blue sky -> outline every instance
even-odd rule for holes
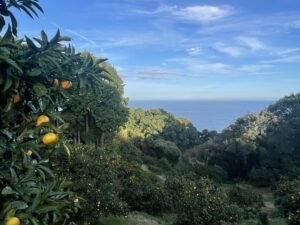
[[[100,57],[108,57],[110,63],[114,65],[125,82],[125,94],[131,99],[271,99],[277,99],[291,93],[299,92],[300,86],[300,0],[222,0],[186,0],[182,1],[166,0],[98,0],[81,1],[75,0],[41,0],[40,2],[46,13],[33,21],[22,14],[18,14],[20,34],[32,37],[38,36],[41,29],[52,35],[58,27],[63,34],[73,37],[72,43],[78,51],[87,50]]]

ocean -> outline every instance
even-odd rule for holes
[[[205,129],[212,130],[221,131],[236,121],[236,119],[244,116],[249,113],[258,113],[267,107],[275,101],[207,101],[168,101],[144,100],[146,101],[138,100],[133,100],[128,103],[131,108],[135,108],[152,109],[161,108],[173,114],[177,117],[183,117],[189,119],[199,131]]]

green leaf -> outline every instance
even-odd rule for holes
[[[71,41],[72,39],[70,37],[66,36],[60,36],[59,41]]]
[[[10,17],[12,25],[12,31],[14,35],[17,35],[17,21],[14,15],[9,10],[8,13]]]
[[[26,202],[22,201],[14,201],[10,203],[11,207],[15,209],[20,210],[28,208],[28,204]]]
[[[5,84],[1,92],[2,92],[2,93],[6,91],[12,86],[13,82],[11,78],[11,77],[6,76],[5,83]]]
[[[1,17],[0,15],[0,32],[2,30],[5,25],[5,20],[2,15]]]
[[[53,211],[57,211],[65,205],[65,203],[64,205],[61,201],[61,203],[57,204],[56,203],[42,206],[37,209],[36,208],[36,213],[47,213]]]
[[[12,139],[13,135],[12,132],[8,132],[10,131],[3,129],[5,130],[0,130],[0,131],[8,140]]]
[[[35,92],[38,97],[45,96],[43,95],[47,94],[48,90],[47,89],[43,84],[39,83],[38,83],[34,85],[33,88]]]
[[[31,39],[26,36],[25,35],[26,42],[29,48],[32,50],[37,52],[39,49],[33,42]]]
[[[35,197],[33,202],[29,208],[28,209],[29,212],[34,211],[39,204],[40,204],[42,200],[41,193],[39,190]]]
[[[49,56],[46,56],[47,59],[55,65],[62,75],[63,73],[64,75],[62,68],[61,67],[55,59]]]
[[[60,34],[60,30],[58,29],[55,35],[50,41],[51,44],[55,44],[55,43],[59,42]]]
[[[22,69],[18,66],[16,62],[11,59],[4,56],[1,56],[0,54],[0,60],[1,60],[10,65],[16,69],[21,73],[23,73]]]
[[[43,29],[41,32],[41,34],[42,40],[44,44],[47,44],[48,43],[48,39],[47,35]]]
[[[43,9],[42,8],[37,2],[33,1],[30,3],[33,5],[39,10],[43,13],[44,13]]]
[[[37,169],[37,171],[42,178],[44,182],[46,181],[46,177],[44,172],[40,169]]]
[[[64,143],[63,142],[63,146],[69,158],[70,158],[71,154],[71,152],[68,146]]]
[[[8,42],[12,40],[13,39],[12,30],[11,32],[11,27],[12,26],[8,25],[8,28],[1,41],[2,42]]]
[[[30,76],[37,76],[41,75],[42,72],[41,69],[37,68],[33,68],[30,70],[26,71],[26,74]]]
[[[18,183],[18,178],[16,173],[14,169],[12,168],[10,168],[11,176],[11,182],[14,186],[15,185]]]
[[[33,225],[39,225],[39,223],[37,219],[32,217],[31,216],[30,220]]]
[[[53,178],[55,177],[55,176],[51,170],[49,168],[42,165],[38,165],[40,166],[38,167],[44,171]]]
[[[3,112],[9,112],[12,108],[14,104],[13,102],[13,98],[10,98],[7,104],[3,110]]]
[[[4,195],[19,195],[19,193],[13,190],[10,186],[6,186],[3,190],[2,188],[1,194]]]
[[[103,59],[99,59],[94,63],[97,65],[108,60],[109,59],[105,58]]]

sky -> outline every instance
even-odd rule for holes
[[[72,36],[72,43],[78,51],[89,51],[99,57],[109,58],[109,62],[115,67],[125,83],[125,95],[132,100],[207,100],[242,99],[253,100],[278,99],[289,94],[300,92],[300,0],[180,0],[91,0],[87,1],[71,0],[39,0],[45,12],[33,20],[21,13],[17,13],[20,36],[38,37],[42,29],[51,36],[58,28],[63,35]]]

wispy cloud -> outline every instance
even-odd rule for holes
[[[256,75],[269,74],[274,73],[270,70],[273,66],[267,63],[268,62],[263,62],[255,64],[246,64],[238,65],[228,64],[221,62],[214,62],[204,61],[200,59],[192,57],[187,57],[185,58],[174,58],[166,60],[170,63],[174,63],[182,65],[189,71],[189,76],[200,76],[223,75],[233,76],[242,75]]]
[[[243,54],[243,49],[241,47],[235,46],[229,46],[223,43],[219,42],[213,45],[213,48],[219,52],[220,52],[233,57],[237,57]]]
[[[214,21],[219,20],[232,14],[233,14],[233,8],[228,6],[222,6],[202,5],[197,5],[195,6],[191,6],[183,8],[176,8],[176,9],[172,11],[172,14],[182,19],[192,21],[202,22],[202,23]]]
[[[300,29],[300,18],[299,20],[295,20],[289,23],[288,26],[288,27],[298,29]]]
[[[262,63],[276,64],[277,63],[300,63],[300,55],[289,55],[291,56],[286,56],[275,59],[265,60],[262,61]]]
[[[126,73],[122,76],[126,79],[145,80],[163,80],[175,78],[175,77],[182,76],[183,74],[173,69],[156,67],[144,67],[146,68],[141,68],[134,71],[129,74],[131,75],[125,75],[128,73]]]
[[[241,44],[245,46],[250,48],[251,50],[255,51],[264,49],[266,47],[265,44],[256,38],[254,37],[241,36],[237,38],[237,41]]]
[[[199,55],[203,53],[203,51],[201,47],[191,47],[187,49],[186,50],[186,51],[189,55],[194,56]]]
[[[155,15],[159,14],[169,16],[185,21],[195,22],[206,23],[219,20],[234,14],[234,10],[231,6],[223,5],[218,6],[210,5],[195,5],[186,7],[172,6],[168,5],[164,5],[159,7],[154,10],[134,10],[133,12],[137,14],[148,15]]]

